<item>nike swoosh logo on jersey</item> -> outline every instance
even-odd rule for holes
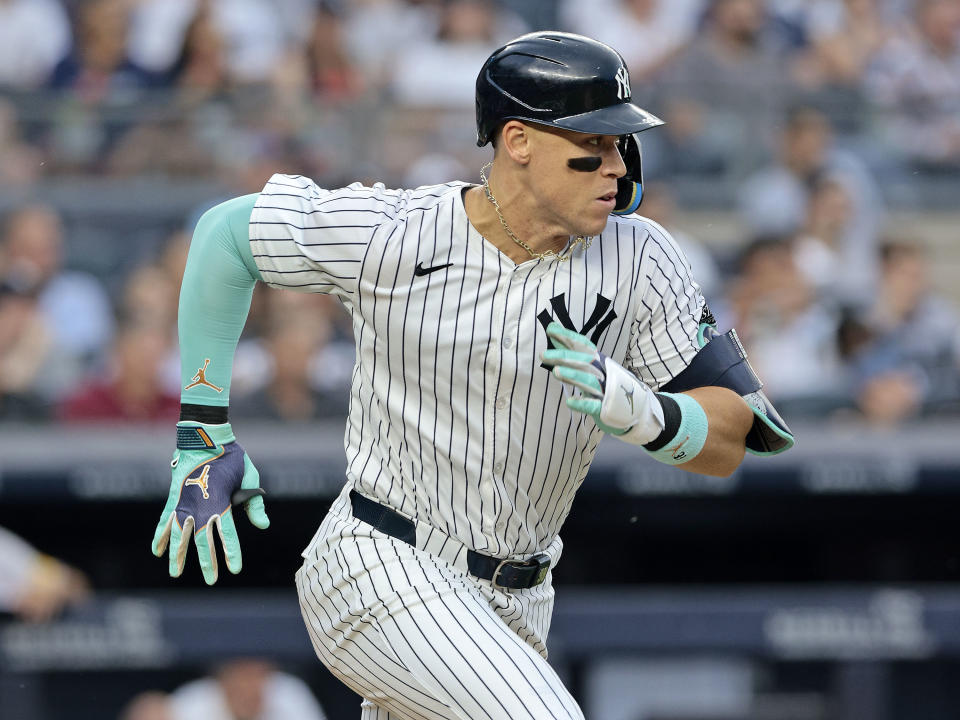
[[[423,268],[422,262],[417,264],[414,272],[415,276],[424,276],[436,271],[444,269],[453,265],[453,263],[448,263],[444,265],[439,265],[431,267]]]

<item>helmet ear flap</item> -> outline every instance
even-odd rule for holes
[[[617,141],[617,146],[626,167],[625,179],[642,184],[642,174],[641,147],[637,132],[620,136]]]
[[[642,202],[643,190],[642,162],[640,141],[637,136],[638,133],[624,135],[619,137],[617,146],[626,167],[626,174],[618,180],[618,187],[613,214],[626,215],[635,212]]]

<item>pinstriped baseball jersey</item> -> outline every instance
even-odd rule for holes
[[[251,248],[262,277],[269,285],[337,295],[353,318],[357,356],[345,437],[348,481],[363,494],[454,537],[468,547],[501,558],[525,558],[554,542],[603,434],[589,417],[567,409],[563,387],[538,360],[548,343],[544,327],[553,319],[592,338],[600,350],[632,370],[655,390],[685,368],[698,350],[696,337],[704,300],[686,261],[670,236],[654,222],[635,216],[611,216],[605,230],[585,249],[577,249],[568,263],[546,258],[515,264],[471,227],[463,206],[464,182],[401,190],[356,185],[328,191],[301,176],[275,175],[260,195],[250,221]]]

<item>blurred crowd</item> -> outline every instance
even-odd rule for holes
[[[108,278],[68,251],[77,231],[70,214],[43,192],[52,183],[160,178],[170,186],[206,179],[232,194],[258,191],[272,171],[303,173],[330,187],[359,179],[408,186],[455,179],[473,180],[488,151],[473,147],[473,82],[489,51],[528,29],[558,28],[591,35],[620,49],[631,69],[634,96],[668,124],[642,136],[647,192],[640,211],[675,232],[722,327],[736,326],[769,392],[788,417],[841,415],[887,424],[960,409],[960,320],[950,300],[938,294],[931,278],[940,250],[889,229],[888,207],[904,200],[891,189],[927,179],[960,190],[960,0],[287,0],[0,0],[0,189],[24,201],[0,205],[0,421],[174,420],[179,396],[176,326],[177,295],[192,224],[209,203],[196,202],[151,251],[134,253],[122,231],[103,239],[103,248],[135,257]],[[351,328],[335,302],[321,296],[259,290],[236,359],[231,404],[233,417],[305,420],[345,414],[353,359]],[[716,195],[742,228],[740,242],[724,248],[681,231],[678,217]],[[692,177],[708,190],[696,197],[676,190]]]
[[[30,184],[50,175],[79,172],[123,176],[145,172],[178,175],[230,173],[258,158],[294,165],[312,177],[362,173],[356,158],[332,148],[368,116],[380,117],[385,108],[406,110],[471,109],[475,72],[492,48],[526,30],[550,27],[585,33],[620,48],[631,69],[635,96],[648,100],[669,123],[647,154],[659,175],[743,173],[772,156],[778,124],[797,101],[822,108],[840,135],[873,167],[888,172],[952,172],[960,166],[960,6],[952,0],[438,0],[0,0],[0,157],[0,185]],[[413,159],[389,142],[362,161],[378,174],[398,182]],[[442,137],[416,143],[417,157],[432,149],[452,166],[469,156]],[[429,121],[413,112],[391,124],[398,135]],[[436,159],[423,172],[446,168]],[[362,136],[347,145],[369,143]]]
[[[179,288],[189,248],[187,232],[173,232],[157,257],[131,270],[113,297],[95,276],[63,267],[64,227],[55,209],[47,205],[27,205],[10,212],[0,232],[0,416],[6,420],[116,421],[175,421],[179,412],[180,380],[176,324]],[[346,316],[329,296],[258,289],[236,357],[231,407],[233,415],[264,419],[309,420],[325,415],[345,417],[348,385],[353,361],[352,341]]]
[[[189,682],[169,693],[158,691],[145,691],[132,698],[122,710],[118,720],[326,720],[326,716],[307,684],[296,676],[282,671],[271,662],[258,658],[233,658],[216,666],[208,676]]]

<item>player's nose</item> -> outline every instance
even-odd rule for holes
[[[603,163],[601,167],[601,172],[606,176],[619,179],[627,173],[626,167],[620,152],[615,143],[605,150],[603,157]]]

